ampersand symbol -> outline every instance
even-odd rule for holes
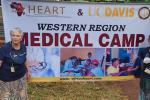
[[[78,14],[77,12],[78,16],[83,16],[83,13],[82,9],[78,9]]]

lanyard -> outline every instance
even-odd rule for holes
[[[26,54],[25,52],[21,53],[18,53],[18,54],[12,51],[10,52],[10,56],[12,60],[12,61],[10,69],[11,73],[14,73],[16,70],[15,62],[17,61],[15,61],[17,57],[22,56]]]

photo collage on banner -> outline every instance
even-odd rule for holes
[[[77,77],[92,76],[101,77],[105,76],[104,67],[105,67],[104,62],[105,64],[105,49],[95,48],[65,48],[61,49],[61,65],[60,63],[61,71],[61,77]]]
[[[76,49],[68,48],[63,48],[65,49],[61,49],[61,56],[60,61],[61,59],[60,67],[61,67],[60,71],[61,73],[61,77],[74,77],[93,76],[99,77],[110,76],[124,76],[133,75],[136,77],[137,77],[141,74],[140,73],[141,60],[138,56],[139,50],[139,48],[106,48],[108,49],[102,48],[74,48]],[[137,67],[139,68],[136,68]]]
[[[142,62],[138,55],[139,53],[139,49],[137,48],[110,48],[106,49],[106,59],[105,72],[107,76],[121,76],[134,75],[136,77],[140,76],[140,67],[142,66]]]
[[[60,48],[62,49],[54,48],[47,48],[41,47],[37,48],[29,48],[28,46],[27,51],[28,52],[27,59],[29,60],[30,72],[33,78],[34,77],[75,77],[94,76],[98,77],[111,76],[124,76],[133,75],[137,76],[140,75],[140,70],[138,67],[136,70],[135,66],[141,66],[141,61],[139,57],[138,56],[139,48],[90,48]]]
[[[29,69],[30,72],[32,77],[59,77],[60,75],[60,56],[59,49],[57,48],[52,48],[48,47],[50,48],[42,47],[28,47],[27,50],[27,57]]]

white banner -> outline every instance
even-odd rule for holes
[[[92,3],[94,4],[86,3],[73,3],[51,2],[37,2],[33,1],[11,0],[2,0],[3,20],[4,21],[5,37],[6,42],[10,41],[10,37],[9,30],[15,27],[19,27],[23,30],[24,34],[23,41],[28,47],[28,53],[27,57],[29,61],[30,65],[30,71],[33,77],[48,77],[85,76],[104,76],[108,75],[106,67],[107,63],[109,65],[106,60],[107,52],[108,50],[110,54],[110,59],[108,62],[111,62],[111,59],[116,58],[120,58],[120,48],[125,49],[127,53],[133,50],[125,48],[134,48],[135,51],[138,51],[139,46],[147,46],[148,44],[147,39],[150,34],[150,5],[142,5],[131,4],[127,5],[119,4],[106,4]],[[93,58],[91,59],[90,63],[93,64],[92,61],[97,60],[101,70],[94,67],[88,70],[88,74],[83,73],[83,67],[86,63],[81,61],[86,61],[88,53],[92,53]],[[76,62],[72,65],[69,61],[76,58],[71,58],[75,56],[78,59],[80,58],[80,62],[75,66]],[[68,65],[66,64],[68,60]],[[130,61],[127,62],[130,63]]]

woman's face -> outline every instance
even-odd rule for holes
[[[19,32],[12,32],[11,35],[11,39],[13,44],[19,44],[21,42],[22,38],[21,33]]]

